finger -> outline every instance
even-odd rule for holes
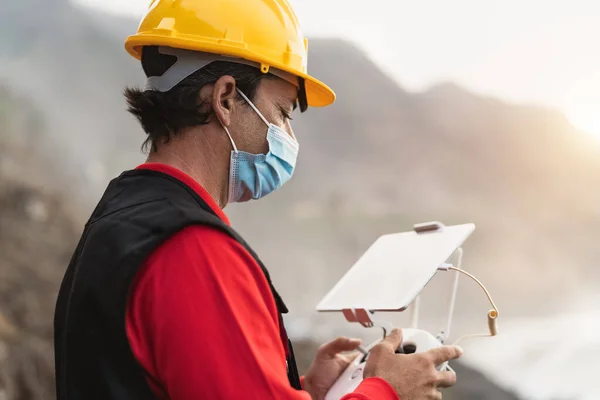
[[[342,357],[350,363],[351,362],[352,362],[358,358],[359,358],[365,355],[361,352],[353,352],[343,356]]]
[[[344,337],[340,337],[330,342],[325,344],[319,349],[319,354],[324,355],[330,356],[332,357],[342,352],[351,351],[356,350],[361,343],[361,339],[348,338]]]
[[[428,352],[432,357],[435,365],[439,365],[447,361],[456,359],[463,355],[463,351],[461,347],[455,346],[444,346],[429,350]]]
[[[393,329],[390,333],[390,334],[386,336],[386,338],[382,340],[381,344],[393,352],[395,352],[398,348],[402,342],[403,338],[402,332],[401,329]]]
[[[449,371],[446,371],[438,373],[437,386],[443,388],[448,388],[456,384],[456,379],[457,381],[456,374],[453,372]]]

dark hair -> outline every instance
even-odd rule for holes
[[[221,61],[216,61],[195,72],[167,92],[161,92],[154,90],[147,90],[143,91],[136,88],[126,88],[124,92],[128,106],[128,111],[138,119],[148,136],[142,146],[144,150],[151,144],[151,151],[156,151],[156,143],[160,140],[168,140],[184,128],[207,124],[213,114],[212,109],[206,109],[206,104],[197,104],[198,93],[203,86],[216,82],[221,77],[227,75],[232,76],[241,91],[253,100],[259,83],[262,79],[274,77],[263,73],[257,68],[243,64]],[[176,61],[176,57],[159,53],[158,47],[154,46],[143,47],[142,56],[142,66],[147,77],[162,76]]]

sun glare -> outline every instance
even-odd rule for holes
[[[565,109],[565,114],[567,118],[573,126],[594,136],[600,140],[600,73],[599,75],[583,77],[569,91]]]
[[[594,136],[600,140],[600,102],[594,105],[593,104],[574,106],[572,110],[567,110],[566,116],[572,125],[581,130]]]

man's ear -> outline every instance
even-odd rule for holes
[[[225,127],[229,126],[231,122],[231,116],[235,106],[235,100],[237,96],[236,83],[233,77],[227,75],[221,77],[215,82],[211,100],[211,106],[216,116]]]

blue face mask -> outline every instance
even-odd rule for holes
[[[262,114],[243,92],[238,89],[239,93],[267,125],[267,139],[269,146],[268,154],[252,154],[238,150],[227,128],[223,126],[229,137],[233,147],[231,154],[230,165],[229,187],[228,202],[243,202],[253,199],[259,199],[278,189],[292,177],[295,166],[299,148],[299,143],[280,127],[268,122]]]

